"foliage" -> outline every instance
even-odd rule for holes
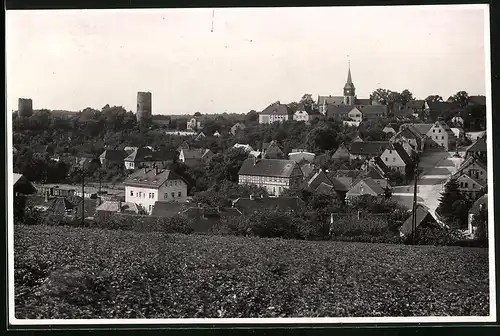
[[[429,95],[425,100],[425,101],[430,102],[443,102],[443,98],[439,95]]]
[[[460,91],[451,97],[452,102],[454,102],[458,104],[462,107],[466,107],[468,104],[469,100],[469,96],[467,92],[465,91]]]
[[[250,185],[240,185],[236,183],[225,180],[215,184],[208,190],[196,193],[193,198],[193,203],[199,203],[210,206],[217,206],[221,207],[226,206],[231,206],[230,201],[242,197],[248,197],[251,195],[260,195],[267,196],[268,194],[267,190],[258,186],[249,184]]]
[[[417,230],[415,236],[415,244],[420,245],[434,245],[439,246],[448,245],[452,245],[464,238],[462,234],[457,230],[453,228],[440,228],[422,227]],[[411,241],[411,237],[407,237],[407,242]]]
[[[464,316],[489,314],[488,249],[393,245],[332,242],[319,242],[237,237],[205,236],[40,226],[15,226],[14,231],[14,256],[15,314],[17,318],[67,319],[108,318],[212,318],[307,317]]]
[[[467,215],[467,210],[470,206],[469,202],[464,195],[460,192],[458,183],[455,178],[451,178],[445,185],[439,201],[439,205],[436,211],[443,218],[446,223],[458,228],[464,228],[464,223],[466,223]]]

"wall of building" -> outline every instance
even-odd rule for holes
[[[130,186],[125,186],[125,201],[128,202],[134,203],[143,207],[147,213],[151,213],[154,205],[156,201],[163,202],[185,202],[187,198],[187,186],[185,182],[181,180],[174,180],[170,181],[166,181],[160,188],[150,188]],[[173,192],[175,196],[171,196]]]
[[[136,117],[138,121],[139,122],[143,121],[147,119],[151,119],[152,115],[152,96],[151,92],[138,92],[137,95],[137,110]]]
[[[33,108],[32,99],[20,98],[18,100],[18,115],[21,117],[30,117],[33,113]]]

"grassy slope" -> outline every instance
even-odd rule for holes
[[[415,247],[395,245],[331,242],[316,242],[270,239],[185,235],[140,234],[135,232],[98,230],[63,227],[34,227],[16,226],[15,231],[16,297],[16,317],[21,318],[129,318],[140,317],[155,318],[184,317],[373,316],[452,315],[488,315],[488,251],[484,249],[421,246]]]

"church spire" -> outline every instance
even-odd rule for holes
[[[356,98],[355,91],[355,87],[352,81],[352,78],[350,68],[350,61],[348,61],[348,74],[346,83],[344,87],[344,104],[347,105],[354,105],[355,103]]]
[[[346,83],[344,89],[351,89],[353,91],[355,89],[354,85],[352,81],[352,77],[350,67],[350,61],[348,61],[348,74]]]

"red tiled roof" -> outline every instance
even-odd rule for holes
[[[297,166],[296,162],[290,160],[268,159],[260,159],[249,158],[244,161],[237,175],[261,176],[282,177],[291,177],[295,167]]]

